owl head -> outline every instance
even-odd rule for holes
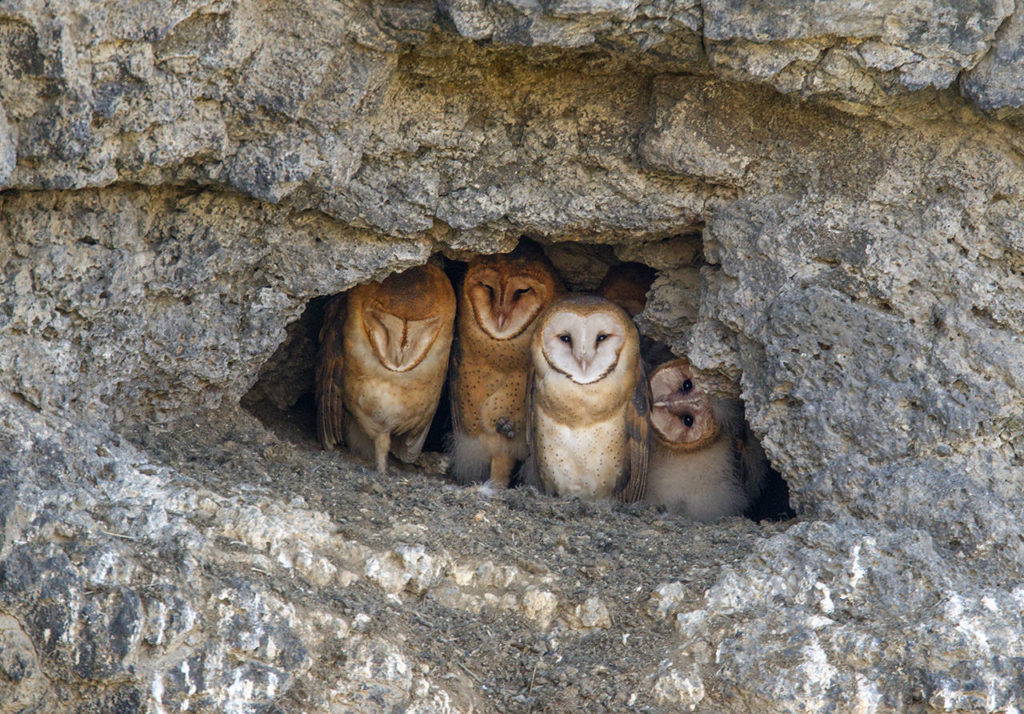
[[[361,300],[361,315],[365,333],[376,356],[383,366],[394,372],[407,372],[421,363],[438,337],[449,337],[455,308],[455,296],[449,279],[438,267],[428,264],[390,275],[382,281],[356,287],[352,290],[353,299]]]
[[[598,290],[599,294],[620,306],[632,317],[643,311],[646,305],[648,292],[656,276],[656,272],[648,266],[640,263],[628,262],[611,267],[605,275]]]
[[[661,365],[649,376],[652,397],[651,424],[658,440],[676,450],[689,451],[700,449],[716,440],[721,432],[716,413],[716,399],[709,393],[707,383],[695,371],[687,359],[676,359]]]
[[[503,341],[515,338],[527,331],[535,319],[553,298],[565,292],[562,282],[539,247],[531,241],[523,240],[513,253],[478,257],[468,264],[462,287],[464,299],[476,323],[487,336],[494,340]]]
[[[591,295],[569,295],[551,304],[540,318],[533,339],[534,353],[540,355],[549,368],[566,376],[574,382],[583,385],[598,382],[616,370],[621,362],[629,361],[628,367],[632,369],[638,358],[638,334],[636,328],[624,310],[605,298]]]

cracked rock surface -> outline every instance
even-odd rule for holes
[[[1016,711],[1024,701],[1024,396],[1024,93],[1022,12],[1011,2],[667,2],[442,0],[401,2],[220,0],[15,2],[0,6],[0,695],[4,711],[695,711]],[[644,507],[559,501],[522,489],[490,496],[448,484],[435,457],[380,478],[354,458],[317,449],[306,404],[317,319],[324,297],[442,254],[453,260],[511,248],[522,234],[538,240],[573,288],[594,288],[608,263],[639,260],[658,270],[640,329],[730,383],[800,515],[790,522],[697,524]]]

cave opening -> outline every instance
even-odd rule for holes
[[[670,337],[644,321],[641,314],[654,283],[663,273],[671,283],[690,283],[691,291],[662,290],[671,299],[691,302],[680,311],[696,320],[700,268],[705,264],[699,231],[672,237],[640,254],[618,245],[565,242],[535,244],[549,260],[570,293],[604,293],[626,310],[640,327],[641,351],[648,373],[677,357]],[[312,298],[299,318],[287,325],[285,340],[261,368],[256,382],[241,401],[241,406],[282,439],[299,448],[318,450],[315,372],[320,333],[331,294]],[[742,414],[742,403],[738,401],[747,439],[754,439],[754,450],[762,455],[766,466],[759,491],[742,513],[753,520],[784,520],[796,516],[789,502],[789,489],[784,477],[768,462]],[[408,467],[392,457],[390,463],[399,467],[426,471],[447,478],[448,463],[445,455],[451,448],[452,412],[447,378],[420,457]],[[457,290],[474,254],[437,255],[430,258],[441,267]],[[631,289],[611,295],[608,280],[615,273],[630,275],[630,281],[647,286],[639,295]]]

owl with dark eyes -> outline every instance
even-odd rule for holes
[[[648,464],[649,405],[648,386],[639,352],[639,334],[625,310],[600,296],[574,295],[557,300],[541,316],[531,344],[532,368],[530,395],[530,455],[524,467],[524,480],[551,494],[594,500],[613,497],[625,501],[637,501],[643,496]]]
[[[317,426],[319,440],[327,451],[344,444],[355,454],[373,460],[378,472],[385,473],[389,451],[406,463],[419,457],[439,401],[448,365],[456,307],[454,291],[448,277],[437,267],[428,263],[388,277],[382,281],[358,286],[329,302],[321,332],[316,371]]]
[[[540,248],[525,240],[510,254],[478,257],[469,263],[458,294],[457,338],[451,365],[451,388],[453,427],[450,473],[461,483],[485,482],[488,488],[501,489],[507,487],[516,464],[526,458],[526,394],[530,360],[529,347],[538,316],[551,301],[564,292],[562,282]]]
[[[741,402],[718,396],[711,385],[684,359],[676,359],[659,366],[650,376],[651,399],[652,450],[645,499],[700,521],[712,521],[727,516],[743,514],[761,491],[767,461],[744,421]]]

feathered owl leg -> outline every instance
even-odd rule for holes
[[[490,477],[488,483],[489,487],[495,490],[504,489],[508,488],[513,470],[515,465],[515,458],[504,454],[499,454],[491,457],[490,466]]]
[[[356,418],[350,418],[345,421],[345,442],[350,452],[363,459],[372,459],[374,454],[373,441],[371,437],[360,425]]]
[[[403,434],[395,435],[391,442],[392,453],[403,462],[412,463],[421,455],[430,427],[430,420],[428,419],[423,427],[417,432],[408,432]]]
[[[373,441],[376,469],[381,474],[386,474],[387,470],[387,458],[390,447],[391,437],[390,433],[385,431],[375,437]]]

